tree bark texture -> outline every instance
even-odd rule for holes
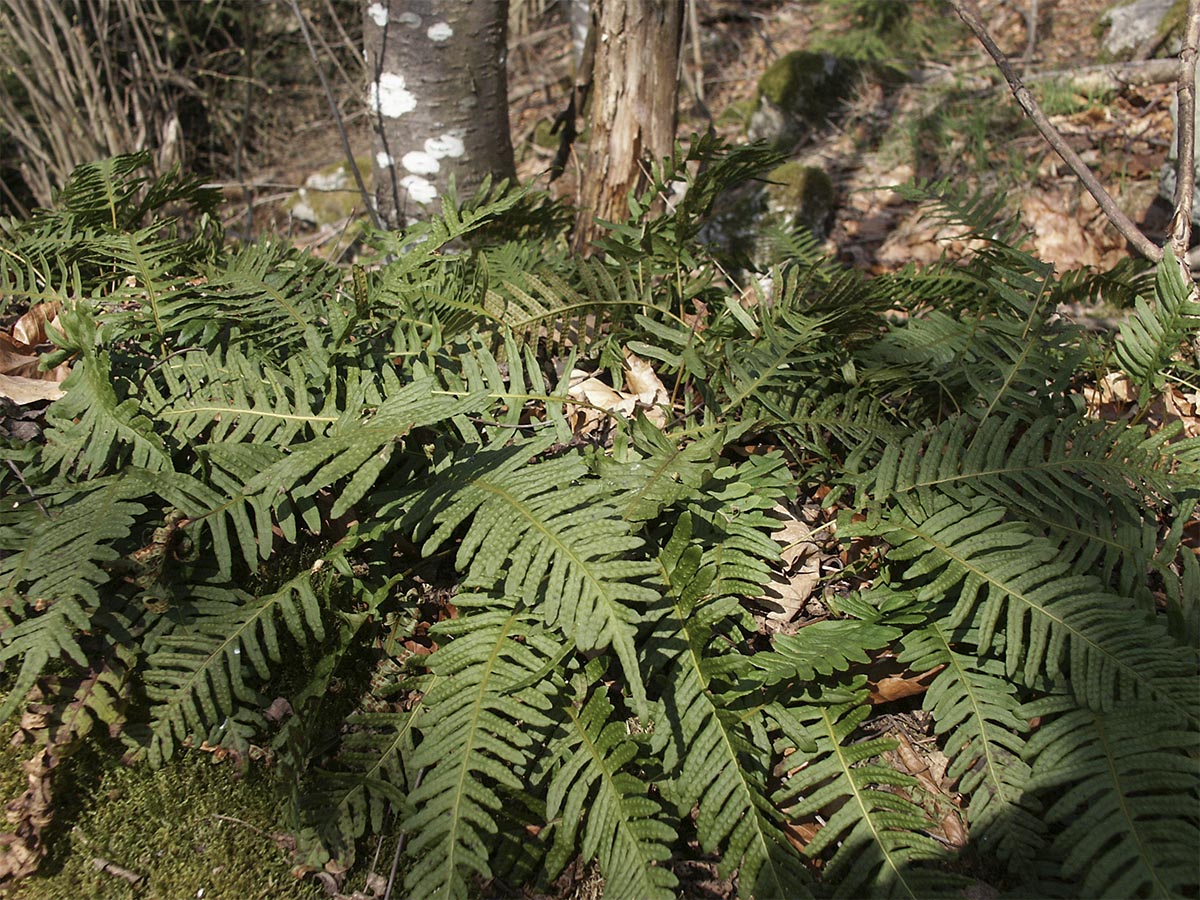
[[[512,179],[515,173],[508,117],[506,65],[506,33],[508,0],[364,0],[364,46],[371,78],[367,99],[376,133],[375,192],[381,219],[390,227],[399,227],[437,210],[453,176],[459,198],[469,196],[487,176]]]
[[[679,56],[685,0],[599,0],[588,156],[574,241],[575,248],[585,253],[598,231],[594,220],[621,221],[628,216],[627,193],[645,184],[644,167],[672,154],[675,135]]]

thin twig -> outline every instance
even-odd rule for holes
[[[406,841],[406,833],[401,830],[397,842],[397,846],[393,858],[383,900],[391,900],[393,888],[397,874],[399,863]],[[416,792],[420,785],[425,773],[424,766],[418,772],[414,780],[412,792]]]
[[[1174,201],[1175,210],[1171,224],[1171,245],[1176,259],[1186,266],[1186,255],[1190,245],[1192,207],[1195,181],[1195,86],[1197,55],[1197,46],[1200,41],[1200,0],[1189,0],[1187,11],[1187,22],[1182,46],[1179,57],[1178,112],[1177,118],[1178,140],[1177,174]]]
[[[1048,120],[1005,55],[996,44],[980,18],[972,0],[949,0],[959,16],[987,50],[1006,79],[1017,101],[1045,139],[1077,176],[1092,195],[1110,221],[1134,248],[1145,257],[1157,263],[1163,256],[1162,248],[1153,243],[1120,208],[1084,162]]]
[[[311,38],[306,20],[298,5],[297,0],[290,0],[290,5],[297,20],[334,118],[343,147],[344,153],[373,224],[378,230],[384,230],[384,225],[375,209],[353,153],[341,114],[331,88],[326,78]]]
[[[135,886],[139,884],[143,881],[145,876],[134,872],[100,857],[97,857],[92,859],[92,865],[99,871],[119,878]]]

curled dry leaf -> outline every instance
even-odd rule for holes
[[[568,404],[567,415],[572,420],[576,435],[592,432],[602,424],[607,410],[632,418],[640,407],[651,422],[661,428],[665,426],[667,418],[664,408],[669,401],[668,393],[648,362],[627,351],[624,370],[626,390],[618,391],[593,374],[577,369],[572,370],[567,395],[581,404],[577,407]]]
[[[57,302],[37,304],[18,319],[12,330],[12,338],[27,347],[33,348],[48,342],[47,323],[58,328],[58,315],[61,305]]]
[[[43,748],[31,759],[21,764],[27,776],[28,787],[21,796],[7,804],[6,817],[11,826],[10,830],[0,835],[0,889],[35,872],[48,849],[42,841],[43,832],[53,819],[52,796],[52,779],[57,760],[49,748]]]
[[[772,534],[772,538],[782,545],[781,553],[782,563],[780,570],[774,572],[763,596],[758,600],[757,605],[765,609],[768,622],[779,625],[788,623],[796,619],[812,596],[820,581],[820,554],[818,544],[811,539],[812,531],[806,523],[798,519],[784,505],[780,504],[773,509],[774,516],[783,520],[781,527]]]
[[[57,382],[48,380],[0,374],[0,396],[18,405],[26,405],[43,401],[53,401],[65,396],[65,392],[60,388]]]

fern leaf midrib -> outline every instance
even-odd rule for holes
[[[156,414],[159,418],[167,419],[204,414],[216,416],[223,415],[236,415],[292,422],[330,424],[337,423],[339,416],[305,415],[280,412],[249,407],[209,405],[207,406],[190,406],[185,408],[162,410]]]
[[[1034,611],[1067,632],[1073,640],[1079,640],[1090,649],[1130,676],[1136,683],[1146,683],[1136,668],[1091,639],[1087,633],[1077,628],[1060,615],[1053,614],[1043,605],[1039,605],[1023,593],[1017,593],[1008,585],[993,578],[990,573],[954,552],[951,547],[915,525],[906,521],[897,525],[898,529],[907,532],[942,553],[948,559],[963,567],[968,573],[976,576],[984,583],[1023,603],[1029,610]],[[1169,692],[1150,682],[1149,687],[1166,702],[1175,707],[1182,707],[1189,721],[1193,720],[1196,714],[1186,703],[1182,703]]]
[[[636,835],[630,833],[629,822],[620,801],[624,794],[614,782],[615,772],[609,767],[607,757],[599,749],[589,734],[587,729],[579,717],[577,709],[571,704],[564,704],[565,713],[580,737],[581,744],[585,747],[592,762],[600,772],[602,780],[601,790],[606,791],[615,801],[612,805],[618,820],[618,826],[627,844],[636,847],[639,843]],[[638,871],[644,873],[644,868],[639,866]]]
[[[484,708],[484,700],[488,693],[488,686],[506,638],[520,619],[520,615],[514,610],[508,617],[498,631],[479,680],[469,719],[470,726],[462,748],[456,789],[452,806],[452,822],[447,840],[446,865],[450,873],[458,872],[455,858],[459,845],[458,835],[460,826],[464,819],[461,813],[461,807],[470,770],[469,763],[474,754],[474,746]]]
[[[645,716],[647,711],[647,699],[637,663],[636,652],[630,633],[633,628],[613,614],[618,610],[628,610],[625,606],[612,597],[605,582],[598,579],[587,561],[579,556],[573,548],[561,541],[555,532],[547,528],[545,523],[528,506],[525,502],[500,485],[496,485],[483,479],[478,479],[475,483],[477,487],[504,502],[507,506],[520,514],[542,537],[562,554],[583,577],[584,581],[592,587],[594,600],[602,601],[606,608],[605,623],[613,647],[628,678],[638,714]]]
[[[674,608],[681,630],[688,635],[686,653],[702,689],[702,693],[711,710],[711,715],[719,730],[721,744],[725,749],[725,755],[734,762],[734,768],[737,774],[738,791],[741,795],[748,814],[757,824],[760,820],[755,798],[755,792],[744,776],[744,768],[739,763],[738,751],[731,741],[728,728],[723,727],[719,714],[720,710],[710,691],[711,678],[707,677],[702,666],[702,658],[699,654],[699,646],[690,633],[689,625],[695,621],[686,615],[676,601]],[[781,887],[787,884],[787,879],[776,868],[767,838],[762,829],[756,825],[754,829],[754,840],[759,846],[761,865],[771,868],[773,882]],[[761,706],[756,706],[753,711],[742,710],[738,718],[739,724],[743,724],[756,713],[761,710]]]
[[[914,891],[904,873],[904,868],[895,861],[882,833],[877,826],[870,805],[866,803],[861,790],[854,777],[855,767],[847,758],[843,751],[843,746],[837,735],[836,722],[830,715],[829,707],[820,707],[821,720],[843,774],[844,782],[848,784],[856,806],[860,811],[859,820],[865,822],[870,829],[874,844],[883,855],[887,865],[896,881],[903,886],[906,895],[913,900],[918,900],[920,894]]]
[[[1126,823],[1126,832],[1133,835],[1138,848],[1138,857],[1149,874],[1156,889],[1152,896],[1171,897],[1174,893],[1160,880],[1157,867],[1147,862],[1153,858],[1148,852],[1141,830],[1137,825],[1137,820],[1128,806],[1129,791],[1123,788],[1121,776],[1115,765],[1115,749],[1110,742],[1105,720],[1100,716],[1094,716],[1096,728],[1104,750],[1105,764],[1115,791],[1122,817]]]
[[[959,662],[960,656],[954,652],[944,632],[940,623],[934,622],[929,627],[930,632],[936,635],[939,647],[945,654],[961,688],[968,697],[971,705],[972,717],[977,724],[981,740],[986,777],[996,794],[1006,802],[1011,802],[1001,772],[1002,765],[994,756],[994,742],[988,739],[987,733],[990,729],[989,722],[969,674]]]

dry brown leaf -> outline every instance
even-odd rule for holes
[[[790,623],[798,616],[815,592],[821,578],[819,545],[811,539],[812,530],[806,523],[798,519],[781,503],[773,509],[774,516],[783,520],[780,528],[772,533],[772,538],[781,544],[782,565],[780,571],[772,572],[772,578],[756,605],[765,608],[768,621],[778,624]]]
[[[28,347],[35,347],[48,342],[47,327],[48,322],[58,327],[57,317],[60,307],[59,302],[50,302],[34,306],[17,320],[12,329],[12,338]]]
[[[649,363],[630,351],[626,351],[625,360],[625,380],[627,388],[636,396],[638,402],[646,406],[651,406],[669,403],[669,394]]]
[[[7,804],[6,815],[12,829],[0,835],[0,889],[35,872],[48,849],[42,841],[43,832],[53,819],[52,796],[52,779],[57,760],[49,748],[44,748],[22,765],[27,777],[28,788],[21,796]]]
[[[929,688],[925,680],[941,671],[942,665],[917,675],[886,675],[870,683],[870,703],[877,705],[924,693]]]
[[[587,433],[596,429],[606,417],[604,411],[613,412],[632,418],[638,409],[642,410],[649,420],[662,429],[668,419],[663,408],[669,401],[669,394],[649,363],[632,353],[626,352],[625,381],[628,390],[619,391],[592,374],[576,369],[571,371],[567,395],[581,403],[578,407],[568,406],[567,414],[573,421],[575,434]]]
[[[0,396],[9,400],[18,405],[25,405],[48,400],[53,401],[65,396],[65,392],[60,388],[57,382],[43,379],[15,376],[0,374]]]
[[[0,333],[0,374],[28,377],[37,377],[39,358],[36,354],[30,354],[23,351],[29,349],[18,344],[7,335]]]
[[[967,833],[963,822],[962,813],[956,797],[945,785],[945,756],[936,750],[931,752],[937,754],[936,768],[931,755],[917,749],[903,732],[893,731],[888,735],[897,741],[897,748],[889,755],[898,769],[914,777],[925,792],[923,797],[918,796],[924,809],[936,827],[931,829],[930,833],[952,847],[963,847],[967,841]]]

